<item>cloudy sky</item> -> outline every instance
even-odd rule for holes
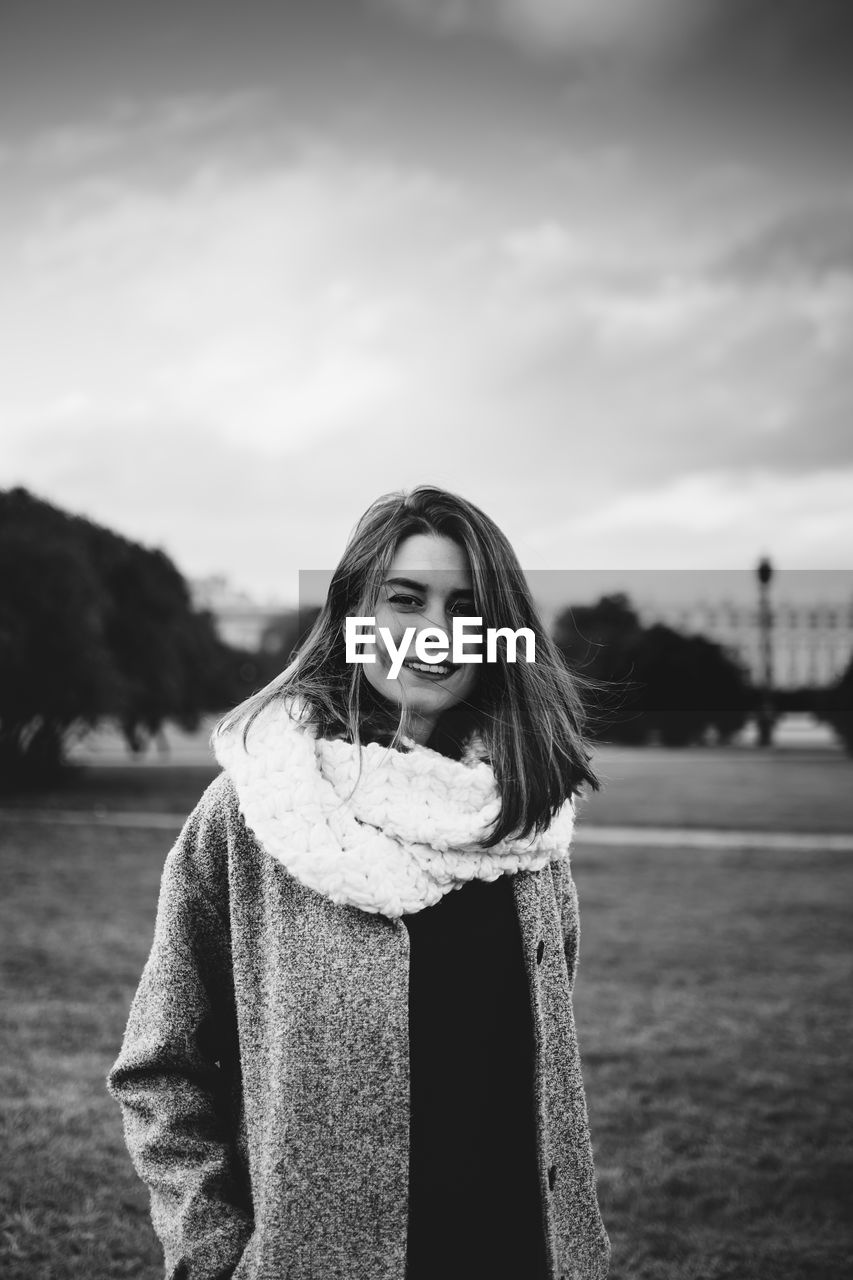
[[[306,5],[84,1],[48,8],[11,0],[0,22],[0,487],[17,484],[169,552],[189,576],[220,572],[261,598],[293,598],[297,570],[334,565],[359,513],[380,493],[429,481],[476,501],[504,527],[527,569],[729,569],[752,566],[763,552],[787,570],[853,569],[853,12],[848,0],[317,0]]]

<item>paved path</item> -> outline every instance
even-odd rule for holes
[[[786,832],[762,830],[731,830],[704,828],[622,826],[578,824],[575,840],[577,844],[613,846],[696,849],[739,848],[799,851],[830,851],[853,852],[853,833]],[[180,831],[188,814],[151,811],[64,810],[0,808],[0,824],[19,822],[46,825],[84,826],[93,825],[106,827]]]
[[[7,808],[0,810],[0,823],[21,822],[40,825],[92,826],[179,831],[188,817],[188,813],[174,813],[151,811],[68,810]]]
[[[740,848],[801,851],[833,850],[853,853],[853,833],[790,832],[759,830],[729,830],[702,828],[612,826],[578,825],[574,840],[579,844],[622,845],[640,847],[674,847],[694,849],[711,848]]]

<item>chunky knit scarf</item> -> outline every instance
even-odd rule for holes
[[[282,864],[300,883],[333,901],[394,918],[426,908],[474,878],[492,881],[502,874],[541,869],[551,861],[568,857],[574,818],[572,801],[566,802],[544,834],[523,841],[509,839],[486,851],[477,845],[500,809],[500,800],[493,769],[483,758],[482,742],[474,737],[460,762],[413,742],[407,753],[372,743],[361,746],[361,778],[357,747],[342,740],[320,739],[296,701],[271,703],[252,724],[244,747],[241,726],[221,733],[214,742],[217,759],[235,784],[243,819],[267,853]]]

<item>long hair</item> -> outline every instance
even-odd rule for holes
[[[583,734],[585,719],[580,690],[588,681],[572,672],[542,623],[517,557],[501,529],[475,505],[441,488],[426,485],[379,497],[357,522],[333,575],[322,611],[285,671],[218,722],[213,735],[242,725],[245,740],[253,721],[264,708],[278,699],[298,698],[304,707],[304,717],[322,737],[342,737],[356,745],[375,740],[403,750],[410,714],[405,701],[399,709],[373,691],[360,665],[345,661],[345,621],[348,616],[373,616],[386,573],[402,540],[417,534],[448,537],[466,552],[472,577],[475,615],[488,627],[530,628],[535,638],[535,661],[508,662],[506,646],[498,642],[496,662],[483,662],[471,699],[458,703],[439,717],[430,745],[458,759],[474,733],[481,737],[501,795],[501,809],[482,847],[489,848],[510,836],[525,838],[545,831],[559,808],[585,784],[599,790]]]

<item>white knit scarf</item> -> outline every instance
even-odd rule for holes
[[[307,887],[338,903],[394,918],[426,908],[474,878],[493,882],[499,875],[541,869],[551,861],[568,858],[575,814],[571,800],[562,807],[545,833],[522,841],[509,839],[486,851],[477,844],[498,812],[501,803],[492,767],[482,759],[482,743],[474,738],[461,761],[452,760],[429,748],[414,744],[407,753],[372,743],[361,746],[362,767],[359,782],[358,748],[342,740],[324,740],[305,720],[301,703],[279,700],[269,705],[251,725],[245,747],[240,725],[217,736],[215,755],[236,786],[242,817],[265,851]]]

